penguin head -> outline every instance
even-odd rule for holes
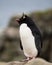
[[[18,22],[19,26],[20,25],[23,23],[25,23],[27,17],[28,16],[23,13],[22,17],[18,19],[15,20]]]

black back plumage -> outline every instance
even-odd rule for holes
[[[19,20],[19,24],[22,25],[20,24],[26,23],[27,25],[31,30],[34,37],[35,37],[35,41],[36,47],[38,50],[38,56],[40,56],[42,47],[42,39],[41,34],[37,26],[31,18],[26,15],[23,15]],[[21,40],[20,43],[21,49],[23,49],[22,45],[21,44]]]

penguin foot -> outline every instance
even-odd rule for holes
[[[20,61],[22,62],[27,62],[34,58],[35,57],[29,57],[23,60]]]

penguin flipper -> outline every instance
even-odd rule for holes
[[[22,44],[20,39],[20,47],[22,51],[23,49]]]

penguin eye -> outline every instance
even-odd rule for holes
[[[24,14],[23,19],[25,19],[25,15]]]
[[[24,13],[23,14],[22,18],[25,19],[26,17]]]

